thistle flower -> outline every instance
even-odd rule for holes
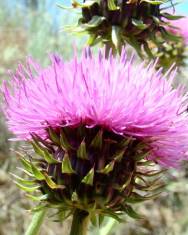
[[[183,17],[183,18],[173,21],[172,21],[170,26],[172,27],[168,28],[175,34],[178,35],[183,38],[185,44],[188,45],[188,17]]]
[[[161,186],[157,180],[151,182],[151,176],[159,173],[155,171],[148,171],[145,165],[154,162],[166,167],[177,166],[182,160],[187,159],[188,139],[188,126],[186,94],[182,95],[182,88],[172,89],[173,74],[169,75],[168,81],[160,70],[156,72],[152,64],[146,67],[142,64],[138,65],[131,59],[127,59],[124,49],[120,58],[114,58],[111,54],[108,61],[100,51],[97,58],[93,56],[90,50],[85,50],[80,61],[76,56],[69,62],[64,62],[57,56],[52,57],[52,63],[47,68],[43,69],[36,63],[29,59],[30,66],[26,69],[20,66],[9,84],[4,83],[5,111],[9,128],[18,138],[32,143],[35,154],[30,152],[28,157],[21,158],[26,173],[35,180],[30,181],[24,180],[17,177],[18,186],[30,193],[38,190],[43,196],[31,195],[32,199],[41,201],[46,205],[59,207],[59,214],[66,213],[70,214],[75,212],[75,208],[92,216],[98,215],[102,216],[107,215],[118,219],[122,212],[137,218],[137,213],[132,210],[129,203],[141,201],[151,198],[151,194],[147,195],[139,194],[140,191],[158,191]],[[150,176],[150,182],[146,181],[147,176]]]
[[[85,33],[89,35],[88,45],[93,46],[100,42],[108,47],[105,48],[112,48],[114,52],[121,51],[122,46],[128,44],[134,48],[140,56],[143,56],[143,48],[151,59],[151,52],[148,44],[152,42],[154,45],[158,46],[158,39],[159,35],[165,41],[173,41],[174,37],[171,36],[170,32],[166,31],[165,24],[165,19],[171,20],[176,17],[163,11],[162,8],[163,1],[149,0],[142,1],[138,0],[99,0],[95,0],[90,1],[85,0],[83,4],[73,1],[73,9],[81,8],[82,12],[82,15],[76,27],[68,27],[68,29],[76,33]]]

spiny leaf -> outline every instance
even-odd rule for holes
[[[98,149],[101,149],[102,147],[102,139],[103,131],[101,130],[99,130],[95,137],[93,139],[91,143],[91,147]]]
[[[109,174],[113,169],[114,167],[115,161],[111,161],[110,163],[106,165],[104,169],[99,170],[99,173],[105,174]]]
[[[31,187],[20,184],[22,183],[15,182],[16,185],[21,189],[27,192],[33,192],[40,188],[40,186],[36,185],[38,186],[33,186]]]
[[[62,130],[61,129],[60,136],[60,144],[63,149],[66,150],[72,149],[72,147],[70,143],[68,141],[66,136],[65,135],[64,131]]]
[[[93,186],[91,185],[93,185],[94,175],[94,168],[92,168],[84,178],[83,177],[82,183],[89,185]]]
[[[65,174],[72,174],[76,173],[73,169],[71,163],[71,162],[67,153],[65,153],[63,158],[62,165],[62,173]]]
[[[85,141],[83,140],[80,145],[77,151],[77,154],[78,158],[84,159],[87,160],[88,158],[87,154]]]
[[[49,136],[53,143],[58,144],[56,145],[60,145],[60,141],[59,137],[56,133],[52,128],[48,128],[48,130]]]

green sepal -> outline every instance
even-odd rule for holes
[[[62,185],[58,185],[50,178],[51,177],[46,174],[44,174],[45,178],[45,180],[47,184],[51,189],[55,189],[62,188],[63,190],[64,186]]]
[[[114,10],[118,10],[119,9],[118,5],[117,7],[114,0],[107,0],[108,4],[108,9],[114,11]]]
[[[91,147],[98,149],[101,149],[102,148],[102,144],[103,138],[102,140],[103,132],[102,130],[99,130],[95,137],[93,139],[91,143]]]
[[[161,29],[161,33],[164,39],[176,42],[178,42],[182,39],[181,38],[180,36],[177,36],[163,29]]]
[[[28,186],[22,185],[22,184],[15,181],[15,183],[18,187],[24,191],[29,192],[33,192],[40,188],[40,186],[39,185],[30,187]]]
[[[94,28],[100,25],[105,19],[105,17],[94,15],[96,16],[93,16],[91,20],[87,23],[86,23],[82,26],[87,30],[92,29],[90,28]]]
[[[139,29],[144,30],[149,26],[145,24],[144,24],[142,20],[132,19],[132,24],[138,28]]]
[[[77,154],[78,158],[85,159],[83,160],[88,160],[88,158],[87,154],[85,141],[83,140],[80,145],[77,151]]]
[[[48,205],[46,204],[40,204],[31,209],[32,212],[38,212],[45,209],[46,208],[48,208]]]
[[[32,172],[35,178],[40,181],[40,180],[44,180],[45,178],[45,177],[42,172],[38,169],[38,167],[33,164],[31,164],[32,168]]]
[[[138,155],[134,156],[134,160],[136,161],[140,161],[140,160],[144,159],[149,155],[150,151],[145,152],[147,153],[136,154]]]
[[[116,162],[120,162],[122,159],[124,155],[125,151],[126,150],[122,150],[120,151],[113,155],[115,156],[112,158],[114,158]]]
[[[149,58],[153,59],[154,57],[154,56],[150,48],[149,47],[147,42],[146,41],[143,45],[145,51]]]
[[[64,131],[62,129],[60,132],[60,144],[62,148],[66,151],[67,150],[72,149],[72,147],[70,143],[68,141],[66,136],[65,135]]]
[[[130,183],[132,179],[132,175],[131,173],[125,182],[122,186],[115,186],[114,188],[120,191],[120,192],[124,191],[124,190]]]
[[[73,170],[70,159],[69,158],[68,153],[65,153],[63,159],[62,163],[62,167],[61,170],[62,168],[62,173],[65,174],[72,174],[76,173],[75,170]]]
[[[104,221],[105,217],[104,215],[100,214],[98,216],[98,221],[99,227],[101,227]]]
[[[20,170],[18,171],[20,171],[29,176],[29,177],[33,177],[35,176],[31,173],[32,171],[31,169],[31,172],[30,172],[25,169],[18,167],[16,168]]]
[[[76,202],[79,200],[78,194],[77,194],[75,190],[72,194],[71,199],[71,201]]]
[[[154,199],[160,195],[160,192],[155,194],[150,195],[142,196],[137,193],[133,192],[130,196],[131,197],[126,198],[125,201],[125,202],[132,203],[138,203],[153,199]]]
[[[116,48],[116,49],[120,49],[119,48],[121,44],[121,33],[120,35],[121,28],[118,26],[112,26],[111,38],[113,43]]]
[[[58,161],[54,158],[52,154],[49,153],[47,149],[43,148],[34,138],[32,144],[32,145],[36,153],[45,159],[49,164],[58,163]]]
[[[109,209],[105,209],[103,212],[104,215],[111,217],[120,223],[121,223],[126,221],[120,217],[122,214],[123,213],[114,212],[113,210]]]
[[[82,8],[88,8],[94,4],[94,3],[98,1],[96,0],[88,0],[82,3],[81,3],[77,1],[73,0],[72,2],[72,6],[75,8],[79,7]]]
[[[159,25],[160,24],[162,23],[158,17],[154,16],[152,16],[153,19],[155,23]]]
[[[59,137],[56,133],[52,128],[48,128],[48,133],[50,138],[52,142],[58,145],[60,145],[60,141]]]
[[[134,210],[133,209],[131,206],[127,205],[125,205],[123,209],[123,210],[126,214],[132,218],[137,219],[143,219],[143,216],[140,215]]]
[[[141,173],[143,172],[136,172],[136,175],[146,176],[147,177],[151,177],[159,175],[167,171],[168,170],[164,169],[160,171],[156,170],[154,170],[146,172]]]
[[[93,185],[94,175],[94,169],[93,167],[83,179],[81,182],[88,185],[92,186]]]
[[[90,217],[91,222],[94,227],[96,227],[98,224],[98,217],[97,219],[98,216],[94,213],[92,213],[92,215]]]
[[[51,154],[46,150],[42,151],[44,152],[44,155],[43,156],[47,163],[48,162],[50,164],[59,163],[59,161],[54,158],[52,154]]]
[[[48,194],[38,196],[34,196],[30,194],[26,194],[26,196],[34,201],[44,201],[48,199]]]
[[[36,183],[35,180],[27,180],[20,177],[12,173],[10,173],[16,180],[16,181],[22,185],[30,185],[31,186],[35,184]]]
[[[30,162],[24,158],[20,158],[20,160],[24,168],[25,169],[30,173],[32,173],[32,167]]]
[[[166,0],[141,0],[140,3],[144,2],[149,3],[153,5],[158,5],[162,4],[166,2]]]
[[[168,13],[162,13],[161,15],[167,19],[170,20],[178,20],[182,18],[184,18],[184,16],[173,15]]]
[[[130,137],[128,138],[124,138],[118,145],[118,147],[123,149],[124,151],[124,148],[128,146],[133,139],[134,138]]]
[[[99,170],[98,172],[104,174],[108,174],[112,171],[114,167],[115,161],[111,161],[110,163],[106,165],[104,169]]]
[[[149,185],[143,186],[138,184],[134,184],[135,188],[142,191],[147,191],[145,192],[154,191],[152,192],[157,191],[164,189],[166,186],[166,184],[159,183],[157,185],[154,180],[153,183],[152,181]]]

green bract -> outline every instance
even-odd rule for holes
[[[91,46],[101,43],[107,46],[107,48],[112,48],[114,52],[121,51],[122,46],[128,44],[134,48],[140,56],[143,56],[143,50],[150,58],[153,57],[151,49],[149,45],[151,42],[157,47],[159,46],[158,37],[162,38],[163,42],[179,41],[179,37],[170,34],[164,27],[170,23],[165,22],[166,19],[171,20],[175,20],[182,17],[172,15],[161,10],[161,7],[165,1],[147,0],[143,1],[137,0],[125,0],[121,1],[117,0],[97,0],[87,1],[87,0],[82,4],[75,1],[72,3],[73,9],[81,9],[82,13],[77,25],[73,27],[67,27],[67,29],[75,33],[81,34],[85,33],[89,35],[88,44]]]
[[[26,192],[31,199],[39,202],[40,208],[47,207],[57,208],[61,220],[65,217],[73,214],[75,210],[80,210],[88,213],[93,223],[105,216],[110,216],[120,221],[121,215],[125,213],[134,218],[141,218],[132,208],[130,204],[150,199],[158,195],[162,185],[156,177],[160,172],[153,170],[149,160],[145,160],[149,154],[148,148],[146,144],[133,138],[121,136],[109,131],[97,127],[93,128],[82,127],[66,127],[55,130],[51,128],[47,130],[49,134],[45,141],[36,135],[32,135],[32,143],[34,151],[33,156],[21,156],[21,160],[25,171],[29,178],[28,180],[23,179],[16,176],[17,185]],[[148,165],[147,171],[142,170],[144,165]]]

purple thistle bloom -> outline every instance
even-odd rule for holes
[[[176,34],[180,36],[184,39],[185,44],[188,45],[188,17],[185,17],[178,20],[172,21],[171,22],[171,26],[174,28],[170,28],[171,31]]]
[[[187,159],[188,139],[187,94],[183,94],[183,90],[181,86],[176,89],[172,89],[172,82],[175,74],[168,74],[169,80],[164,76],[160,70],[156,72],[153,64],[145,67],[144,63],[139,65],[133,62],[133,59],[128,59],[124,50],[119,59],[112,56],[107,60],[103,54],[99,52],[98,57],[94,57],[89,50],[84,52],[80,61],[76,56],[69,62],[63,62],[59,57],[53,56],[51,65],[44,69],[30,59],[28,68],[19,67],[15,75],[13,75],[9,85],[4,82],[3,91],[6,103],[4,108],[10,130],[20,139],[31,139],[31,133],[36,134],[43,138],[47,138],[47,127],[55,128],[69,126],[77,127],[82,124],[90,128],[98,126],[116,133],[120,135],[131,136],[143,141],[150,146],[151,151],[150,158],[155,161],[167,167],[178,165],[180,161]]]

